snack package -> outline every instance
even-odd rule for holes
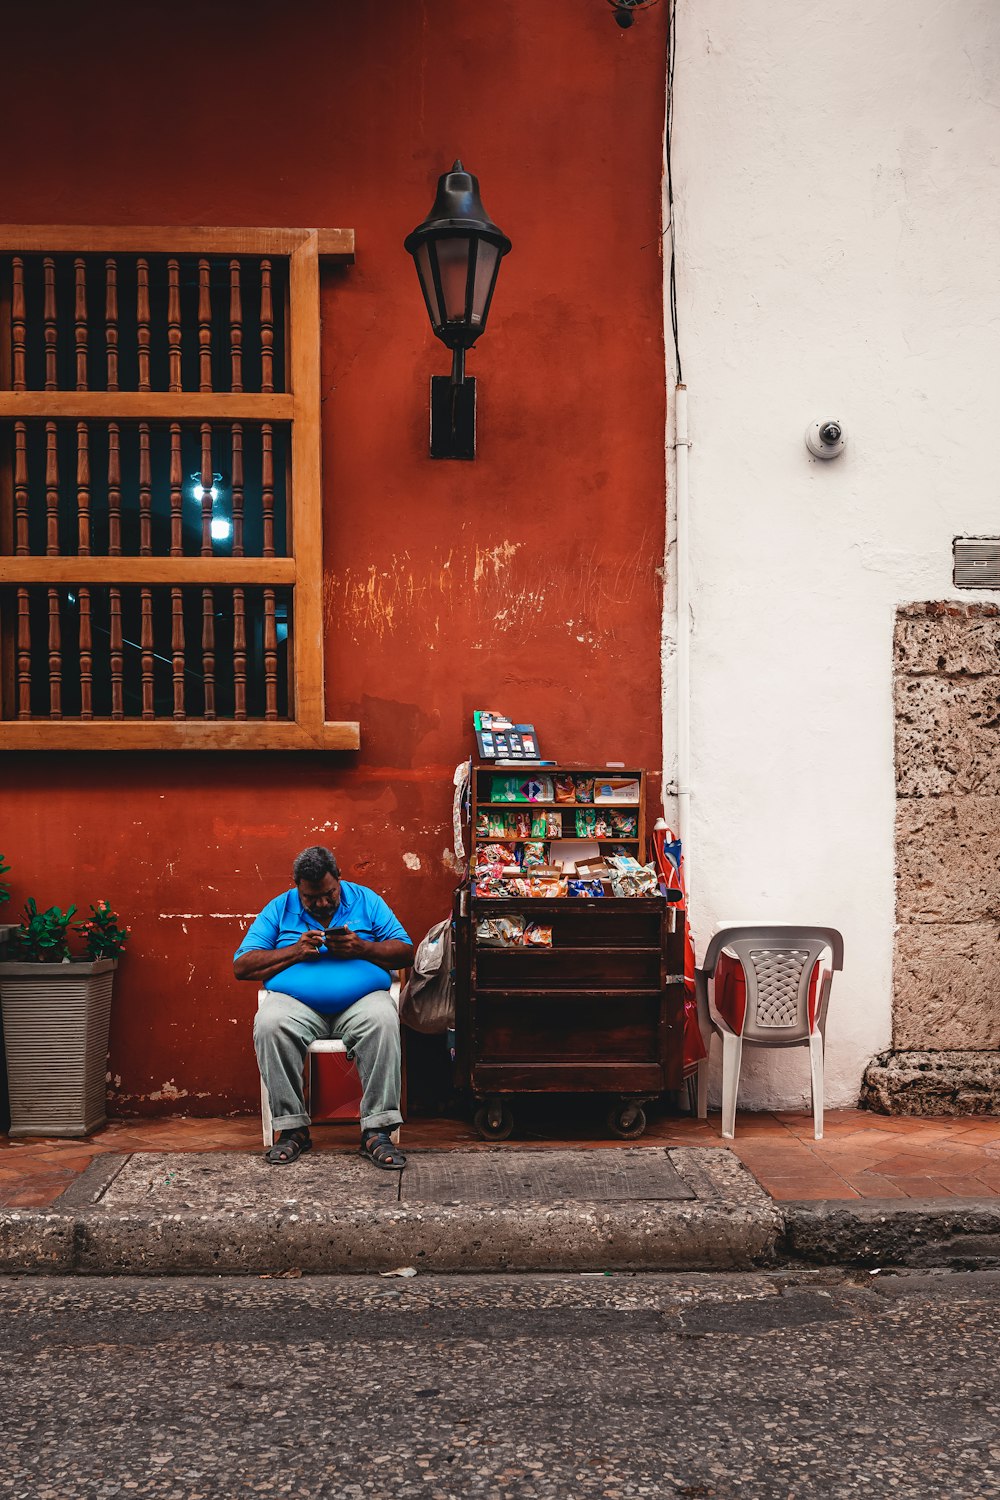
[[[527,896],[534,898],[543,898],[566,897],[568,893],[567,886],[567,880],[563,877],[544,877],[536,875],[530,875],[523,883],[527,888]]]
[[[512,835],[522,840],[531,838],[532,828],[532,814],[526,809],[509,816],[513,824]]]
[[[505,835],[507,826],[505,813],[500,811],[491,810],[488,815],[488,836],[492,838],[499,838]]]
[[[590,776],[576,776],[575,781],[575,795],[577,803],[592,803],[594,799],[594,778]]]
[[[477,838],[486,837],[490,835],[490,815],[489,811],[484,809],[477,812],[476,827],[476,834]]]
[[[519,800],[524,800],[530,802],[550,802],[554,800],[554,789],[552,777],[541,775],[521,782],[519,788],[521,796]]]
[[[575,778],[570,774],[554,776],[554,801],[561,804],[573,804],[576,800],[576,789]]]
[[[612,868],[612,887],[615,896],[626,897],[657,895],[660,891],[657,875],[653,865],[642,866],[633,856],[613,856],[611,860]]]
[[[483,918],[477,923],[476,932],[477,943],[482,946],[505,947],[522,945],[525,937],[525,925],[524,916],[513,915],[508,917]]]
[[[532,839],[542,839],[546,837],[548,832],[547,823],[547,817],[544,810],[539,810],[532,815],[531,826],[531,835]]]
[[[611,819],[609,814],[603,811],[595,810],[594,833],[594,837],[599,840],[611,836]]]
[[[478,845],[476,852],[476,863],[477,867],[497,865],[502,867],[509,863],[510,854],[505,844],[493,843]]]
[[[526,871],[533,866],[544,865],[547,860],[547,848],[546,843],[534,840],[525,843],[523,848],[522,865]]]
[[[597,835],[597,826],[598,814],[594,808],[576,811],[575,819],[576,837],[581,838],[595,839]]]
[[[618,837],[635,837],[638,832],[638,813],[633,811],[623,811],[613,810],[610,814],[612,835]]]
[[[546,822],[546,835],[550,838],[561,838],[563,834],[562,814],[557,809],[548,809],[545,814]]]
[[[637,779],[620,776],[603,776],[595,779],[594,802],[610,802],[638,803],[640,799],[640,785]]]
[[[528,922],[525,926],[523,936],[523,942],[525,946],[552,947],[552,927],[533,922]]]
[[[513,802],[526,800],[521,792],[520,777],[493,775],[490,800],[494,802]]]
[[[568,897],[604,897],[605,893],[604,886],[600,879],[578,879],[570,878],[568,882]]]

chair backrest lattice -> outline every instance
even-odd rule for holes
[[[756,1024],[761,1027],[786,1028],[795,1025],[799,1014],[799,992],[802,975],[810,956],[805,950],[777,950],[766,948],[750,950],[749,957],[755,974],[757,991]]]
[[[724,928],[713,936],[696,978],[705,1006],[709,1006],[709,981],[714,978],[718,961],[723,952],[734,956],[742,967],[745,984],[745,1011],[740,1032],[745,1041],[783,1047],[808,1041],[813,1025],[824,1026],[832,972],[843,967],[843,938],[834,928],[762,924]],[[818,964],[820,968],[813,1002],[814,1022],[810,1021],[810,987]],[[724,1030],[732,1030],[732,1025],[714,1009],[712,1001],[712,1020]]]

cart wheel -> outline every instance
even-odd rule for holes
[[[625,1102],[613,1107],[608,1114],[607,1122],[610,1132],[619,1138],[628,1140],[638,1138],[644,1133],[647,1123],[645,1112],[640,1104]]]
[[[479,1107],[473,1117],[473,1123],[477,1131],[484,1140],[501,1141],[509,1138],[514,1129],[514,1117],[511,1108],[494,1099]]]

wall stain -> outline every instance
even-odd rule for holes
[[[418,571],[408,550],[390,556],[385,567],[349,568],[327,575],[324,591],[324,617],[327,631],[346,632],[355,645],[413,629],[414,619],[433,622],[434,632],[440,633],[442,619],[456,618],[473,633],[488,629],[490,635],[519,632],[527,620],[545,615],[561,622],[570,635],[592,644],[615,635],[608,620],[646,591],[659,589],[659,556],[645,529],[626,554],[609,557],[604,541],[581,542],[569,555],[517,542],[442,551]]]

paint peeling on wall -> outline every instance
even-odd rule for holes
[[[659,556],[647,531],[642,531],[625,553],[616,556],[605,539],[584,542],[566,552],[565,543],[545,548],[526,548],[524,543],[503,541],[491,547],[477,544],[435,555],[418,571],[408,551],[389,555],[383,568],[371,564],[364,573],[349,568],[327,576],[323,606],[328,630],[348,633],[354,644],[412,629],[416,618],[439,635],[442,620],[455,620],[475,634],[487,629],[489,636],[522,630],[526,619],[563,616],[568,633],[581,643],[593,645],[614,636],[615,617],[646,590],[659,590]]]

